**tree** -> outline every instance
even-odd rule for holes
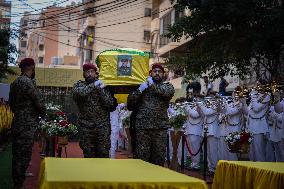
[[[10,75],[17,74],[11,69],[10,69],[8,65],[11,64],[15,64],[16,56],[18,52],[15,45],[11,43],[10,42],[10,38],[15,39],[17,36],[15,32],[11,30],[11,31],[7,29],[0,29],[0,81],[3,79],[7,78],[7,75],[12,74]]]
[[[252,70],[256,71],[265,68],[274,78],[279,80],[278,76],[283,75],[283,67],[281,70],[281,66],[284,49],[284,8],[282,0],[176,0],[172,0],[176,11],[183,11],[189,8],[190,14],[182,17],[173,25],[169,27],[166,36],[178,40],[183,36],[191,39],[188,44],[187,52],[181,57],[169,57],[167,63],[170,69],[176,69],[183,68],[191,76],[196,76],[210,70],[209,76],[214,79],[218,78],[226,74],[239,75],[241,78],[252,73]]]

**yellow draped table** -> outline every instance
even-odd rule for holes
[[[240,161],[224,161],[220,160],[218,163],[213,182],[212,189],[284,189],[284,163],[268,162],[262,162]]]
[[[133,159],[116,159],[72,158],[45,158],[41,165],[39,185],[39,189],[116,189],[207,189],[207,186],[204,181],[181,174],[168,169],[145,162],[141,160]]]

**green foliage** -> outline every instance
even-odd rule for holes
[[[190,15],[181,17],[173,26],[169,27],[168,32],[166,36],[179,40],[183,35],[192,39],[188,44],[188,52],[182,57],[170,57],[167,62],[168,66],[173,69],[179,69],[182,67],[192,77],[200,75],[210,69],[210,77],[215,79],[225,74],[238,75],[242,77],[251,73],[252,70],[259,70],[261,67],[266,69],[274,76],[281,75],[281,57],[283,57],[284,43],[284,6],[282,1],[272,0],[182,0],[172,1],[172,3],[176,2],[174,6],[176,10],[182,11],[186,8],[190,10]]]
[[[186,121],[187,119],[187,117],[186,116],[182,114],[179,114],[175,116],[170,118],[170,125],[177,129],[183,128],[182,127]]]
[[[7,30],[1,29],[0,32],[0,81],[5,78],[7,78],[7,75],[11,75],[16,74],[13,70],[8,67],[9,64],[15,64],[16,58],[16,56],[18,52],[15,45],[11,43],[10,44],[10,39],[15,39],[17,36],[15,32]]]
[[[2,149],[2,147],[4,148],[2,152],[0,149],[0,165],[1,169],[0,174],[0,188],[12,188],[13,184],[12,177],[12,148],[11,144],[8,144],[4,146],[5,147],[1,146]]]

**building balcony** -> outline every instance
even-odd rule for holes
[[[158,18],[156,18],[152,20],[151,23],[151,33],[156,32],[158,32],[160,27],[160,19]]]
[[[191,38],[185,39],[185,37],[182,37],[179,42],[176,42],[170,39],[160,36],[159,43],[157,51],[157,53],[159,53],[161,57],[167,57],[169,56],[169,52],[171,52],[171,54],[184,54],[187,50],[187,46]]]

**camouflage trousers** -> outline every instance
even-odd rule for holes
[[[110,144],[110,128],[108,127],[95,127],[93,128],[79,127],[79,143],[80,147],[83,151],[84,157],[87,158],[109,158]]]
[[[12,128],[12,134],[13,138],[12,145],[12,176],[14,184],[14,188],[20,188],[23,184],[25,180],[25,173],[28,167],[31,160],[33,144],[34,144],[34,138],[37,122],[33,123],[29,122],[30,123],[24,123],[24,121],[20,123],[14,122]]]
[[[164,166],[165,159],[166,155],[167,137],[167,130],[163,129],[136,129],[136,136],[135,143],[136,147],[134,150],[134,158],[143,160],[157,165]]]

